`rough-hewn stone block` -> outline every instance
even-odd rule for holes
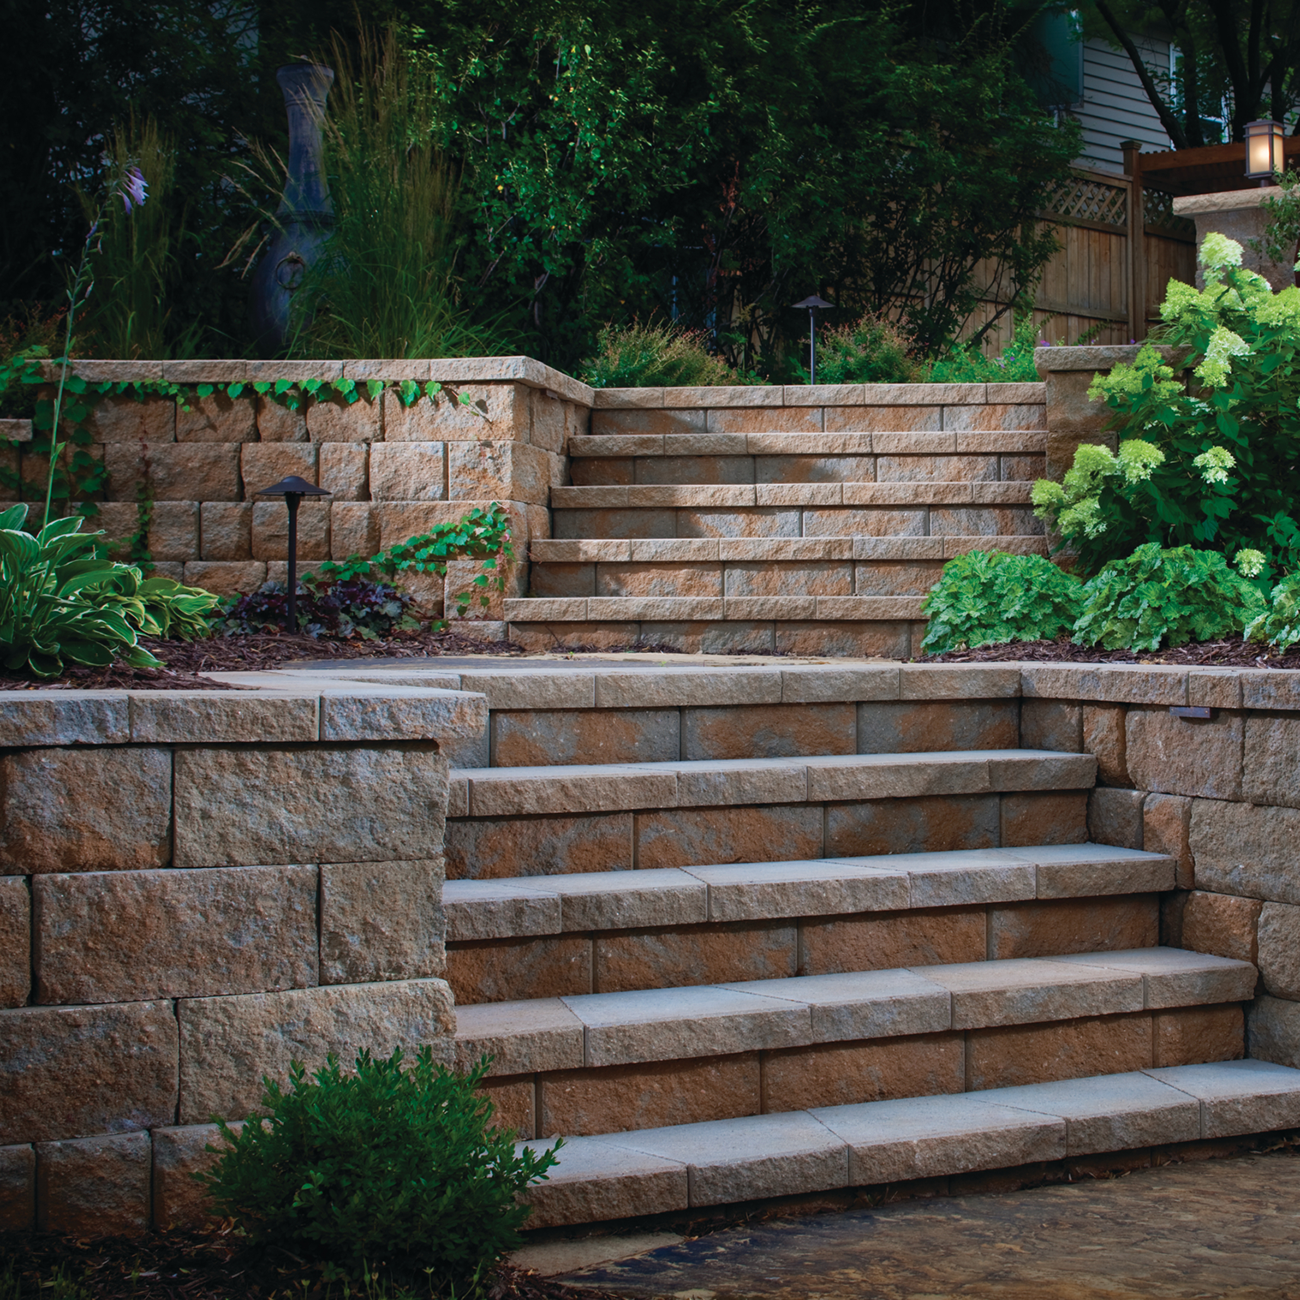
[[[156,1128],[152,1131],[153,1153],[152,1184],[152,1218],[154,1228],[199,1229],[213,1217],[214,1212],[206,1188],[192,1176],[208,1171],[220,1156],[206,1149],[210,1146],[220,1151],[225,1145],[217,1124],[199,1124],[185,1127]],[[231,1126],[237,1133],[243,1124],[236,1123]]]
[[[1257,955],[1256,929],[1263,904],[1257,900],[1201,891],[1193,891],[1187,896],[1182,909],[1180,946],[1192,950],[1254,963]]]
[[[1247,1055],[1252,1058],[1272,1062],[1294,1068],[1300,1068],[1300,1002],[1265,995],[1258,997],[1246,1010],[1246,1035]]]
[[[457,384],[457,398],[445,391],[434,399],[422,398],[409,407],[404,406],[396,392],[388,389],[383,396],[385,442],[418,442],[493,439],[527,442],[530,426],[530,391],[525,385],[509,383]],[[458,398],[462,395],[469,400],[463,403]]]
[[[35,1151],[30,1144],[0,1147],[0,1232],[29,1233],[35,1226]]]
[[[1087,837],[1087,792],[1053,792],[1008,793],[1001,796],[1001,843],[1002,847],[1044,844],[1071,844],[1085,842]]]
[[[288,512],[282,498],[256,500],[253,505],[251,546],[254,559],[266,561],[288,560]],[[318,498],[303,500],[297,518],[297,554],[299,561],[323,561],[330,557],[330,504]]]
[[[679,867],[696,864],[815,858],[822,855],[822,813],[819,806],[784,806],[759,807],[689,808],[641,813],[636,815],[637,865],[643,868]]]
[[[264,583],[267,577],[267,566],[265,562],[255,561],[190,561],[184,567],[184,581],[186,585],[195,586],[222,596],[252,592]]]
[[[1238,1059],[1244,1055],[1244,1012],[1240,1004],[1165,1009],[1153,1012],[1153,1063],[1156,1068]]]
[[[320,449],[318,486],[333,493],[336,501],[358,501],[367,499],[369,451],[365,444],[333,443],[321,443]]]
[[[375,444],[372,448],[370,458],[370,496],[377,501],[440,501],[447,497],[446,472],[446,444],[439,442],[400,442]]]
[[[294,411],[267,395],[260,395],[257,400],[256,423],[260,439],[265,442],[299,442],[308,440],[305,411],[300,407]]]
[[[493,764],[503,766],[602,762],[609,763],[676,761],[681,754],[680,717],[677,709],[638,709],[572,711],[539,709],[526,712],[494,711],[491,718]]]
[[[472,441],[461,440],[447,443],[448,497],[455,500],[478,500],[486,498],[548,505],[551,482],[551,461],[545,452],[520,442]]]
[[[1153,793],[1147,795],[1143,804],[1143,820],[1142,845],[1145,851],[1167,854],[1176,861],[1176,886],[1181,889],[1190,888],[1193,882],[1193,862],[1188,840],[1192,801],[1188,797]]]
[[[563,402],[550,393],[543,390],[535,389],[530,392],[531,416],[529,440],[533,445],[553,453],[564,453],[568,426],[572,422],[576,431],[576,421],[572,415],[572,404]]]
[[[0,701],[0,744],[15,748],[35,746],[78,745],[100,745],[122,743],[129,739],[129,715],[127,698],[119,692],[77,692],[72,698],[60,698],[60,693],[45,693],[34,697],[32,692],[5,692]]]
[[[31,906],[28,882],[20,876],[0,876],[0,1007],[16,1007],[25,1004],[31,991]]]
[[[336,502],[331,503],[330,514],[330,535],[331,557],[336,560],[342,560],[354,555],[368,558],[378,553],[380,546],[379,522],[370,504]]]
[[[1075,703],[1031,698],[1021,701],[1020,744],[1027,748],[1054,750],[1075,753],[1083,751],[1081,706]]]
[[[41,1143],[37,1146],[37,1224],[40,1230],[73,1236],[130,1235],[144,1232],[150,1224],[151,1142],[149,1133],[138,1132]]]
[[[136,443],[106,444],[105,463],[109,478],[109,495],[116,500],[134,500],[139,486],[148,491],[156,501],[236,501],[241,497],[239,467],[241,443],[150,443],[143,449]]]
[[[688,760],[737,759],[761,755],[765,757],[846,754],[855,753],[856,711],[853,703],[834,704],[764,705],[682,709],[681,757]]]
[[[142,402],[133,394],[115,394],[102,397],[94,403],[86,424],[95,442],[137,444],[142,441],[152,444],[174,441],[176,425],[176,404],[174,398],[148,394]]]
[[[593,945],[590,936],[554,934],[523,939],[465,943],[453,946],[447,953],[447,977],[459,1006],[586,994],[594,991],[592,976]]]
[[[1300,879],[1294,869],[1296,845],[1300,842],[1300,810],[1198,799],[1192,800],[1188,844],[1195,864],[1195,884],[1197,889],[1300,905]]]
[[[1019,700],[959,701],[930,701],[902,700],[860,703],[857,710],[857,750],[861,753],[894,753],[1019,747]]]
[[[1144,791],[1100,786],[1088,792],[1088,839],[1094,843],[1107,844],[1139,850],[1143,848],[1143,805],[1147,796]]]
[[[320,950],[322,983],[355,983],[434,976],[443,974],[445,924],[441,904],[443,860],[439,857],[423,860],[380,863],[364,862],[322,865],[320,872]]]
[[[1256,956],[1243,959],[1257,961],[1265,987],[1272,995],[1300,1001],[1300,907],[1276,902],[1263,903],[1258,915]],[[1249,905],[1249,900],[1233,900]]]
[[[980,961],[985,960],[987,943],[984,907],[953,907],[874,916],[870,915],[806,921],[800,925],[798,966],[800,974],[817,975],[866,970]]]
[[[1105,785],[1124,787],[1130,785],[1126,760],[1125,721],[1126,710],[1124,705],[1084,704],[1082,708],[1082,748],[1098,758],[1098,781]]]
[[[171,798],[172,756],[168,750],[149,748],[96,748],[92,749],[40,749],[12,752],[0,759],[0,797],[3,801],[0,868],[9,875],[51,872],[142,869],[166,866],[171,855]]]
[[[1131,708],[1126,717],[1126,751],[1128,771],[1135,786],[1151,791],[1198,796],[1221,800],[1242,799],[1242,766],[1243,720],[1240,714],[1221,714],[1208,721],[1189,720],[1173,716],[1165,709]]]
[[[400,1045],[409,1056],[426,1044],[447,1060],[455,1019],[450,988],[439,979],[342,986],[181,1001],[178,1010],[180,1029],[180,1123],[202,1123],[215,1114],[240,1119],[258,1111],[263,1074],[286,1081],[291,1060],[301,1060],[312,1071],[332,1052],[347,1066],[364,1047],[385,1057]]]
[[[1244,753],[1244,781],[1241,797],[1252,803],[1300,807],[1300,787],[1296,780],[1296,773],[1300,766],[1300,718],[1293,716],[1273,716],[1253,714],[1246,718]]]
[[[205,397],[191,396],[185,406],[178,403],[176,409],[176,438],[178,442],[207,442],[226,443],[255,441],[258,437],[254,396],[232,398],[223,392],[217,392]]]
[[[988,907],[988,958],[992,960],[1050,956],[1074,953],[1114,951],[1152,947],[1158,943],[1158,903],[1155,894],[1111,897],[1028,901]]]
[[[34,881],[34,917],[36,1001],[42,1003],[108,1003],[155,997],[192,997],[300,987],[317,983],[316,867],[281,866],[42,875]],[[392,900],[394,911],[407,906]]]
[[[256,495],[261,489],[272,486],[287,476],[299,476],[310,482],[317,482],[319,459],[319,450],[316,444],[301,442],[267,442],[247,444],[241,449],[240,466],[245,492],[250,501],[256,500],[261,503],[271,502],[272,498],[261,498]],[[283,499],[275,499],[273,503],[284,511]]]
[[[147,537],[148,546],[154,561],[156,576],[168,576],[158,567],[160,563],[193,561],[200,558],[200,506],[198,502],[180,501],[158,501],[153,505]]]
[[[885,800],[831,805],[825,813],[826,855],[845,856],[989,848],[999,844],[999,812],[998,795],[930,796],[904,800]],[[753,860],[761,860],[765,855],[760,851]]]
[[[412,860],[434,858],[441,852],[448,767],[432,743],[370,744],[364,748],[322,745],[318,747],[184,750],[176,754],[176,865],[185,867],[320,862]]]
[[[593,991],[604,992],[793,977],[798,970],[797,931],[793,922],[743,922],[700,929],[693,928],[632,931],[598,936],[595,941]]]
[[[335,396],[323,401],[313,400],[306,406],[306,427],[308,435],[313,442],[337,441],[346,442],[375,442],[381,438],[381,403],[363,391],[357,402],[349,403],[342,397]]]
[[[447,873],[450,879],[496,879],[520,876],[630,869],[633,863],[633,814],[626,813],[518,818],[448,822],[446,838]]]
[[[1047,1024],[1025,1024],[973,1030],[966,1035],[966,1090],[1019,1086],[1048,1081],[1146,1069],[1153,1066],[1153,1042],[1151,1016],[1145,1012],[1130,1015],[1090,1017]]]
[[[176,1104],[177,1032],[175,1015],[170,1000],[91,1007],[28,1007],[0,1012],[0,1093],[6,1101],[0,1109],[0,1143],[53,1140],[99,1133],[129,1131],[173,1122]]]
[[[204,502],[200,508],[200,555],[203,560],[220,561],[251,561],[251,540],[252,504],[247,502]]]

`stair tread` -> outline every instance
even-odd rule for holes
[[[1103,845],[1083,844],[731,864],[446,882],[443,898],[449,942],[563,933],[902,910],[913,908],[1164,891],[1175,887],[1175,862],[1170,856]]]
[[[690,485],[615,485],[551,487],[550,500],[553,509],[672,508],[742,509],[775,506],[835,506],[916,504],[1030,504],[1031,480],[985,480],[963,481],[889,480],[885,481]]]
[[[546,1182],[531,1188],[526,1199],[535,1207],[530,1226],[626,1217],[770,1197],[943,1176],[1128,1149],[1291,1128],[1300,1125],[1300,1070],[1253,1059],[1154,1069],[983,1091],[880,1101],[567,1139]],[[546,1142],[527,1142],[519,1146],[540,1149]]]
[[[1026,749],[984,750],[615,764],[453,769],[450,780],[448,816],[499,816],[629,810],[639,808],[700,807],[779,803],[832,802],[1029,790],[1090,788],[1095,780],[1096,760],[1093,755]]]
[[[1249,962],[1169,948],[1148,948],[1123,952],[1003,959],[939,966],[926,966],[465,1005],[457,1009],[457,1053],[464,1063],[492,1054],[498,1075],[694,1058],[865,1039],[1066,1020],[1172,1007],[1240,1002],[1252,997],[1257,973]]]
[[[939,561],[995,544],[998,549],[1045,554],[1048,540],[1043,534],[989,535],[955,535],[878,537],[853,535],[795,538],[534,539],[530,543],[530,555],[534,564],[570,563],[639,564],[696,562],[701,563],[794,563],[833,560],[884,561]]]
[[[1045,450],[1046,427],[955,430],[887,430],[850,432],[681,433],[677,434],[615,433],[576,436],[569,439],[568,452],[571,458],[750,457],[801,457],[963,455],[1000,453],[1035,454]]]
[[[529,597],[507,598],[504,602],[505,618],[512,621],[573,622],[625,621],[641,619],[655,621],[752,621],[756,619],[843,620],[922,620],[925,596],[889,596],[668,597],[664,596],[612,597]]]

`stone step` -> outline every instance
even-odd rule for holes
[[[1040,419],[1037,427],[979,430],[918,430],[863,432],[668,433],[610,434],[570,437],[567,450],[571,459],[623,459],[745,457],[759,461],[809,457],[948,456],[1016,455],[1043,456],[1046,448],[1046,432]]]
[[[1020,536],[911,536],[889,537],[860,536],[604,539],[535,539],[530,542],[530,556],[535,565],[613,563],[657,564],[666,563],[750,563],[840,561],[909,562],[942,561],[977,550],[992,548],[1018,554],[1048,554],[1048,540],[1043,534]]]
[[[641,595],[610,597],[524,597],[504,600],[505,619],[511,623],[676,623],[794,621],[906,622],[923,620],[924,595],[853,596],[720,596],[714,597]]]
[[[739,484],[649,484],[625,486],[575,486],[550,488],[553,510],[693,509],[740,509],[748,507],[906,506],[927,505],[1029,505],[1033,484],[1029,481],[892,481],[888,482],[806,482]]]
[[[452,773],[445,848],[448,879],[486,879],[731,862],[774,861],[1085,841],[1087,792],[1095,782],[1094,756],[1024,749],[617,764],[456,769]]]
[[[1087,844],[791,862],[737,864],[446,883],[447,975],[459,1004],[527,999],[540,991],[557,996],[889,968],[1146,947],[1159,940],[1159,893],[1174,888],[1175,863],[1159,855]]]
[[[1025,1086],[863,1103],[569,1139],[545,1182],[529,1189],[530,1227],[602,1221],[846,1188],[887,1184],[1300,1127],[1300,1071],[1251,1059],[1107,1074]]]

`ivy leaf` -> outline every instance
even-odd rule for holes
[[[233,382],[227,386],[226,393],[231,399],[236,399],[242,394],[244,387],[243,382]]]
[[[366,388],[369,395],[372,400],[378,398],[383,391],[385,385],[383,380],[371,378],[366,382]]]
[[[206,398],[212,395],[215,390],[215,385],[210,383],[199,383],[196,388],[196,393],[199,398]]]

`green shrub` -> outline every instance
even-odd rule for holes
[[[552,1151],[515,1153],[514,1134],[489,1127],[492,1104],[475,1091],[489,1067],[486,1059],[463,1077],[435,1063],[427,1046],[405,1070],[400,1048],[388,1059],[359,1055],[355,1073],[343,1073],[335,1056],[309,1079],[301,1063],[291,1065],[289,1091],[264,1078],[266,1119],[248,1121],[238,1133],[221,1124],[225,1145],[210,1172],[195,1176],[206,1185],[219,1212],[230,1215],[255,1242],[277,1245],[308,1262],[329,1264],[355,1278],[367,1271],[407,1282],[426,1281],[430,1291],[471,1287],[519,1240],[518,1230],[529,1212],[515,1198],[557,1161]]]
[[[312,574],[313,580],[299,582],[295,600],[296,631],[308,637],[373,640],[401,631],[418,629],[420,621],[408,611],[415,602],[414,597],[388,583],[357,577],[325,581]],[[253,592],[224,600],[219,631],[226,636],[282,631],[288,616],[288,583],[267,582]]]
[[[1182,547],[1163,550],[1154,542],[1139,547],[1127,558],[1110,562],[1082,588],[1083,607],[1071,637],[1079,644],[1104,648],[1156,651],[1162,647],[1215,639],[1239,632],[1265,609],[1265,601],[1255,586],[1230,568],[1221,553]]]
[[[1198,382],[1189,389],[1153,345],[1143,347],[1132,365],[1118,364],[1094,380],[1089,395],[1107,401],[1119,433],[1121,459],[1127,446],[1137,444],[1141,460],[1126,467],[1080,460],[1095,453],[1080,450],[1074,465],[1093,477],[1091,483],[1073,496],[1042,480],[1035,488],[1038,513],[1061,531],[1078,554],[1081,571],[1088,574],[1146,544],[1211,548],[1233,556],[1246,548],[1263,553],[1265,575],[1300,568],[1300,528],[1295,507],[1300,488],[1300,290],[1292,286],[1274,295],[1262,277],[1241,268],[1242,246],[1213,233],[1201,244],[1200,263],[1207,283],[1204,290],[1172,280],[1162,309],[1161,341],[1187,349],[1186,360]]]
[[[697,387],[744,384],[752,381],[737,374],[721,358],[708,351],[706,331],[681,329],[674,326],[634,323],[619,327],[607,325],[598,332],[596,353],[586,359],[579,368],[579,377],[593,388],[638,387]]]
[[[823,384],[882,383],[912,382],[920,378],[920,367],[910,355],[913,345],[910,338],[900,326],[883,315],[868,313],[856,322],[827,330],[819,336],[817,352],[817,380]],[[794,368],[805,384],[810,375],[805,365],[797,362]]]
[[[997,359],[986,355],[978,344],[964,347],[958,346],[932,363],[925,376],[926,383],[1039,382],[1040,378],[1035,367],[1034,354],[1042,327],[1035,325],[1031,312],[1016,317],[1011,341]]]
[[[1054,638],[1072,626],[1081,608],[1081,582],[1041,556],[975,551],[950,560],[927,596],[923,610],[930,623],[921,649],[930,654],[989,644]]]
[[[1280,651],[1284,651],[1300,642],[1300,573],[1287,575],[1276,584],[1271,593],[1268,608],[1246,625],[1245,634],[1248,640],[1266,643]]]

